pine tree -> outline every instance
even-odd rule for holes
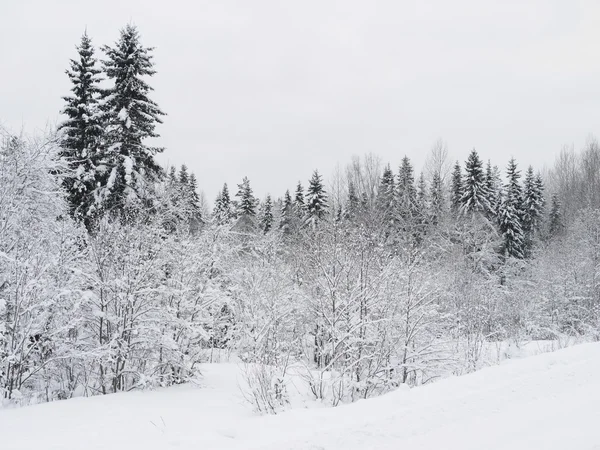
[[[376,205],[383,222],[389,226],[393,224],[395,208],[395,180],[394,175],[389,164],[385,168],[382,175],[378,190]]]
[[[513,157],[509,162],[507,169],[507,177],[508,181],[505,190],[505,197],[500,209],[499,223],[504,240],[504,252],[506,256],[521,258],[525,257],[525,240],[522,226],[523,208],[523,200],[522,189],[519,180],[520,176],[520,172],[517,168],[516,162]]]
[[[98,178],[97,167],[99,160],[98,156],[103,130],[102,122],[98,104],[100,92],[99,84],[101,71],[97,67],[97,61],[94,55],[95,51],[90,38],[85,32],[77,49],[79,58],[70,60],[70,68],[66,72],[72,84],[71,90],[72,95],[63,97],[66,103],[62,113],[67,116],[66,120],[59,125],[59,129],[62,133],[61,146],[61,155],[69,165],[70,173],[64,179],[63,185],[67,192],[71,215],[75,218],[84,221],[89,230],[91,225],[94,208],[94,198],[93,193]]]
[[[470,154],[465,166],[465,174],[462,185],[462,194],[460,198],[460,211],[463,215],[467,214],[471,215],[475,213],[481,213],[486,214],[491,211],[491,206],[488,200],[489,194],[487,190],[485,175],[482,162],[474,149]]]
[[[450,207],[452,212],[456,215],[460,212],[461,206],[461,201],[463,193],[463,181],[461,168],[460,164],[457,160],[452,175]]]
[[[326,192],[323,185],[321,177],[316,169],[309,182],[308,191],[307,189],[306,205],[307,223],[308,223],[314,226],[325,217],[328,208]]]
[[[271,230],[273,223],[273,205],[272,200],[270,195],[267,195],[262,205],[262,211],[260,224],[262,231],[266,234]]]
[[[238,216],[254,217],[256,214],[256,205],[257,201],[250,186],[249,178],[244,177],[242,183],[238,185],[238,191],[236,195],[238,199],[237,206],[237,212]]]
[[[143,47],[140,42],[139,34],[135,26],[129,24],[121,31],[119,41],[112,47],[102,47],[108,58],[103,63],[104,70],[109,80],[114,83],[113,87],[103,92],[102,106],[104,119],[106,123],[106,149],[104,149],[102,161],[106,168],[105,176],[98,196],[108,210],[127,210],[129,206],[137,206],[149,203],[148,185],[162,176],[162,170],[153,157],[164,149],[146,145],[145,140],[158,137],[155,129],[157,124],[162,123],[160,116],[164,114],[148,96],[152,89],[143,77],[155,75],[151,54],[152,48]]]
[[[549,220],[549,231],[550,237],[556,237],[563,231],[564,227],[561,210],[561,204],[557,194],[553,193],[551,200],[551,204]]]

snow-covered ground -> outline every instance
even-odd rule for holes
[[[600,449],[600,343],[579,345],[552,353],[508,361],[466,376],[445,379],[433,384],[413,389],[402,389],[380,397],[336,408],[296,409],[274,416],[255,416],[238,389],[238,366],[234,364],[213,364],[205,366],[203,387],[183,386],[161,390],[76,399],[16,409],[0,410],[0,449],[21,450],[59,449],[63,450],[124,449],[162,450],[173,449],[399,449],[520,449],[569,450]]]

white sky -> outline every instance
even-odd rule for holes
[[[152,81],[154,98],[168,115],[159,130],[162,136],[159,143],[168,149],[159,158],[162,163],[188,164],[211,201],[225,180],[233,191],[246,174],[259,197],[269,192],[277,197],[301,179],[304,185],[315,167],[328,178],[338,162],[345,164],[353,154],[376,153],[396,168],[405,153],[420,167],[432,143],[441,136],[448,144],[451,156],[463,160],[473,146],[486,158],[503,167],[512,155],[523,165],[549,163],[564,143],[581,147],[590,133],[600,136],[600,0],[452,0],[425,1],[421,0],[307,0],[297,1],[253,0],[184,1],[176,0],[108,0],[100,2],[69,0],[0,0],[0,122],[12,129],[30,132],[60,121],[61,96],[68,94],[69,83],[64,71],[86,26],[96,46],[115,43],[120,28],[130,21],[139,26],[144,46],[154,46],[157,74]]]

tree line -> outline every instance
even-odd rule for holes
[[[355,158],[326,182],[316,169],[305,187],[299,182],[280,197],[256,198],[248,178],[242,180],[234,194],[224,184],[210,211],[195,176],[186,167],[162,169],[153,157],[164,149],[149,145],[164,114],[151,98],[152,49],[142,46],[137,28],[127,25],[114,45],[101,47],[105,57],[99,64],[90,38],[85,33],[67,72],[72,84],[71,94],[65,97],[64,122],[49,137],[29,138],[2,131],[0,160],[0,390],[4,402],[29,403],[182,383],[199,376],[201,364],[233,352],[244,362],[254,404],[260,411],[275,412],[286,405],[286,375],[300,367],[315,397],[336,404],[380,394],[403,384],[423,384],[447,374],[473,371],[489,361],[489,347],[508,341],[600,337],[600,148],[593,138],[580,153],[564,148],[551,169],[537,172],[530,166],[522,173],[513,157],[503,171],[473,150],[464,163],[451,163],[445,143],[437,141],[423,170],[417,175],[409,157],[403,157],[396,171],[373,154]]]

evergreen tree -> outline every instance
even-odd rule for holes
[[[260,223],[262,231],[266,234],[271,230],[273,223],[273,205],[272,200],[270,195],[267,195],[263,203],[262,208],[261,220]]]
[[[257,201],[250,186],[249,178],[244,177],[242,183],[238,185],[238,191],[236,195],[238,199],[237,206],[237,212],[238,216],[254,217],[256,214],[256,205]]]
[[[178,182],[177,177],[176,167],[175,166],[171,166],[169,170],[169,174],[168,177],[170,185],[174,185],[173,186]]]
[[[98,105],[100,75],[101,71],[97,67],[97,61],[94,55],[95,51],[90,38],[85,32],[77,49],[79,58],[70,60],[70,68],[66,72],[72,84],[71,90],[72,95],[64,97],[66,104],[62,112],[68,118],[58,126],[62,132],[61,147],[61,155],[68,164],[70,171],[64,179],[63,184],[67,192],[71,215],[76,219],[83,220],[87,227],[91,228],[91,218],[94,208],[94,198],[93,193],[98,178],[97,167],[99,160],[98,156],[103,130],[101,117]]]
[[[551,200],[551,204],[549,220],[549,231],[550,237],[556,237],[563,231],[564,227],[561,210],[561,204],[557,194],[553,193]]]
[[[543,216],[543,184],[540,176],[536,177],[534,174],[533,167],[529,165],[524,181],[523,204],[523,229],[525,240],[526,253],[530,254],[534,239],[541,229],[541,223]]]
[[[395,191],[396,191],[394,175],[389,164],[385,168],[382,175],[378,191],[376,204],[383,221],[385,224],[392,225],[394,216],[395,204]]]
[[[300,181],[299,181],[296,188],[294,202],[294,211],[296,218],[300,220],[304,220],[306,213],[306,205],[304,193],[304,189]]]
[[[520,176],[520,172],[517,168],[516,162],[513,157],[509,163],[507,170],[507,177],[508,181],[505,190],[505,197],[500,209],[499,223],[504,240],[504,252],[506,256],[521,258],[525,257],[525,240],[522,226],[523,208],[523,200],[522,189],[519,180]]]
[[[440,175],[437,171],[433,175],[431,188],[430,189],[430,214],[434,225],[438,224],[440,220],[443,215],[445,206],[444,197],[443,186]]]
[[[325,217],[328,208],[326,191],[325,191],[321,177],[316,169],[309,182],[307,193],[306,203],[307,223],[314,225]]]
[[[417,208],[422,215],[427,209],[428,198],[427,200],[427,187],[424,175],[422,171],[419,177],[419,181],[417,187],[417,195],[416,200]]]
[[[188,182],[190,199],[189,201],[191,209],[194,215],[198,220],[202,220],[202,216],[200,206],[200,199],[198,193],[197,179],[194,173],[191,173],[189,177],[189,184]]]
[[[401,219],[405,221],[410,219],[415,216],[417,195],[414,183],[414,174],[412,165],[409,158],[405,156],[403,159],[399,170],[397,188],[397,194],[396,205],[398,209],[398,214]]]
[[[354,184],[350,179],[348,186],[348,195],[346,203],[345,212],[344,216],[348,219],[352,219],[355,218],[361,206],[361,202],[359,198],[355,188]]]
[[[289,190],[286,190],[283,201],[280,216],[280,223],[279,228],[285,233],[290,233],[291,227],[293,220],[294,208],[292,199]]]
[[[215,206],[213,211],[213,215],[214,219],[218,225],[228,224],[233,217],[231,201],[227,184],[225,183],[221,192],[220,191],[215,202]]]
[[[104,72],[115,85],[103,92],[102,106],[104,119],[106,124],[106,147],[103,152],[102,161],[106,169],[98,197],[107,209],[118,211],[150,202],[148,188],[151,183],[161,177],[163,171],[154,158],[155,154],[161,152],[162,148],[148,146],[145,142],[148,138],[159,137],[155,130],[157,124],[162,122],[160,116],[164,114],[153,100],[148,96],[152,89],[144,78],[155,74],[151,54],[152,48],[143,47],[140,42],[139,34],[135,26],[129,24],[121,31],[119,41],[112,47],[105,46],[103,49],[107,56],[107,60],[103,62]]]
[[[501,182],[499,178],[499,172],[496,166],[492,167],[490,159],[486,166],[486,171],[485,180],[487,195],[487,200],[490,205],[490,214],[491,218],[497,218],[499,211],[499,201],[501,198],[500,194],[501,188]]]
[[[481,213],[488,214],[491,210],[491,206],[488,200],[489,195],[486,184],[486,179],[481,159],[474,149],[470,154],[465,166],[465,174],[462,185],[462,194],[460,198],[460,210],[462,214],[468,214]]]
[[[456,161],[452,175],[450,207],[451,211],[456,215],[460,212],[461,206],[461,201],[463,193],[463,181],[461,168],[460,163]]]
[[[179,183],[184,186],[187,186],[189,183],[189,178],[187,165],[183,164],[180,169],[179,174]]]

